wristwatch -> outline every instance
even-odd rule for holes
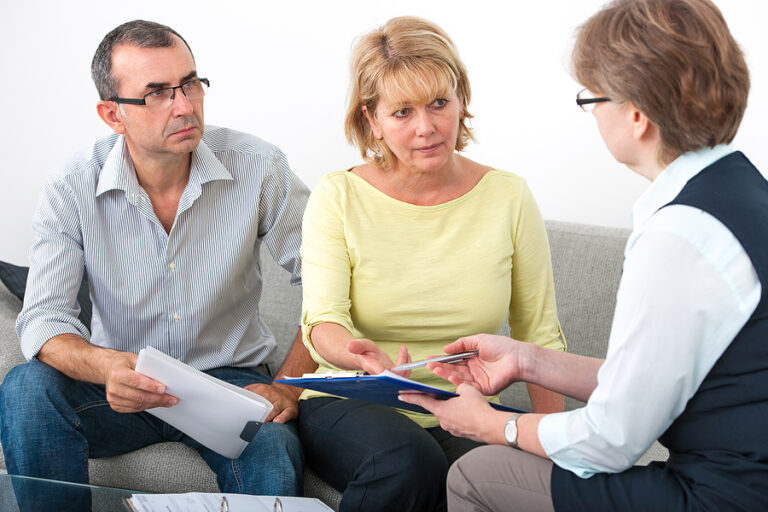
[[[519,413],[513,413],[511,417],[507,420],[504,431],[504,435],[507,442],[511,447],[519,449],[518,442],[518,436],[517,421],[521,414]]]

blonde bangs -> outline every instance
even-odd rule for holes
[[[405,59],[382,71],[381,75],[378,81],[379,87],[377,93],[378,98],[396,104],[430,103],[438,98],[443,97],[452,91],[458,94],[456,78],[448,67],[432,61]]]

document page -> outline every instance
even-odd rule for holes
[[[189,366],[151,347],[140,350],[135,371],[165,384],[167,393],[180,399],[175,406],[154,408],[147,411],[188,435],[210,449],[226,457],[237,458],[257,433],[258,429],[272,409],[272,404],[266,399],[245,389],[215,378]]]
[[[256,496],[236,494],[202,493],[186,493],[184,494],[136,494],[127,500],[127,505],[136,512],[218,512],[225,510],[232,512],[273,512],[277,510],[284,512],[332,512],[332,509],[319,500],[314,498],[262,496]],[[222,498],[226,498],[226,507],[222,507]]]

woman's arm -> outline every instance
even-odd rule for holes
[[[527,389],[531,400],[533,412],[540,413],[547,413],[560,412],[564,410],[564,397],[560,394],[549,390],[543,387],[531,383],[527,383]]]
[[[458,364],[431,363],[427,365],[434,373],[458,386],[463,383],[471,385],[487,396],[496,394],[514,382],[522,381],[534,385],[534,394],[543,389],[566,395],[585,402],[597,385],[597,374],[604,360],[549,349],[500,336],[481,334],[462,338],[444,347],[445,353],[452,354],[472,350],[479,350],[478,356]]]
[[[512,233],[511,233],[514,249],[511,274],[511,296],[509,310],[509,321],[511,337],[516,339],[523,340],[558,351],[565,351],[565,341],[559,324],[555,299],[554,279],[545,225],[534,199],[523,181]],[[534,411],[545,413],[562,411],[564,407],[563,397],[554,392],[536,385],[528,384],[528,390]]]
[[[312,330],[310,337],[313,345],[318,354],[328,362],[339,368],[348,369],[361,369],[371,374],[378,374],[397,365],[412,361],[405,346],[401,346],[398,355],[397,361],[393,363],[390,357],[371,340],[353,337],[349,330],[337,324],[327,322],[316,325]]]

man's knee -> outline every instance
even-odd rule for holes
[[[49,400],[51,396],[64,387],[62,380],[67,378],[62,374],[49,366],[38,361],[30,361],[17,366],[11,369],[0,387],[0,411],[14,411],[27,410],[40,406],[44,402]]]
[[[239,459],[230,463],[234,473],[230,474],[229,468],[218,474],[219,484],[221,491],[271,495],[275,494],[294,495],[303,493],[303,455],[300,441],[294,423],[280,424],[270,422],[263,424],[249,446]]]
[[[301,467],[303,459],[302,449],[296,426],[293,422],[281,424],[269,422],[262,425],[256,435],[253,441],[256,446],[261,458],[273,458],[277,460],[289,460],[292,465]]]

